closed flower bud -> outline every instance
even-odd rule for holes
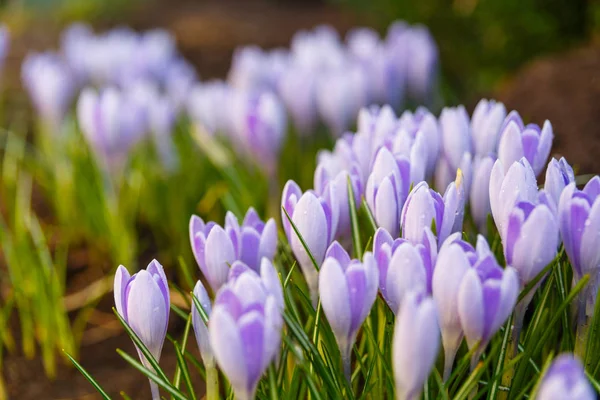
[[[555,205],[558,206],[561,194],[565,187],[569,184],[575,182],[575,178],[573,170],[564,157],[557,161],[555,158],[552,158],[549,163],[546,171],[544,188],[554,202]]]
[[[392,364],[395,376],[397,399],[402,400],[415,400],[419,398],[424,384],[434,366],[439,349],[440,341],[440,333],[436,308],[433,300],[423,294],[416,291],[412,291],[406,295],[398,314],[395,324],[392,353]]]
[[[553,130],[550,122],[546,120],[542,128],[535,124],[524,125],[520,116],[516,111],[512,111],[506,118],[501,131],[498,152],[498,159],[502,161],[506,174],[512,164],[525,157],[531,165],[536,176],[540,174],[546,164],[551,149],[553,138]]]
[[[409,133],[416,141],[425,143],[427,153],[426,160],[425,177],[429,178],[433,176],[438,159],[441,146],[441,139],[437,119],[425,107],[419,107],[414,113],[406,111],[399,117],[399,125],[401,129]]]
[[[580,361],[572,355],[564,352],[555,359],[541,381],[535,400],[556,400],[567,399],[592,400],[597,398],[596,394],[586,377],[584,369]]]
[[[490,181],[491,173],[495,160],[490,156],[484,157],[476,157],[473,167],[473,180],[470,191],[470,208],[471,214],[477,226],[478,230],[481,234],[486,234],[488,217],[491,213],[490,194]]]
[[[475,154],[481,157],[484,157],[496,154],[500,132],[503,123],[506,116],[506,111],[505,107],[502,103],[491,100],[482,99],[477,105],[473,113],[471,121],[471,131]]]
[[[214,358],[210,344],[207,325],[203,320],[199,311],[194,303],[192,303],[192,323],[197,343],[199,347],[201,357],[205,366],[211,367],[214,366]],[[206,314],[210,318],[212,306],[208,294],[201,281],[198,281],[194,287],[193,294],[198,300]]]

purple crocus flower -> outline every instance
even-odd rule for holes
[[[74,83],[68,66],[56,55],[52,53],[34,53],[28,55],[25,59],[22,66],[22,78],[24,86],[27,90],[33,104],[42,121],[45,123],[52,133],[57,133],[60,129],[73,97],[75,90]]]
[[[493,100],[482,99],[477,105],[473,113],[471,121],[471,131],[475,154],[482,157],[496,154],[500,132],[503,123],[506,116],[506,111],[505,107],[501,102],[497,102]]]
[[[567,185],[560,197],[558,209],[559,226],[563,244],[572,266],[575,282],[579,281],[585,274],[590,274],[592,281],[588,289],[584,290],[588,293],[583,297],[587,297],[586,304],[580,306],[580,317],[584,313],[588,316],[592,315],[596,298],[598,282],[598,273],[600,265],[600,225],[600,177],[596,176],[588,182],[582,190],[578,190],[573,182]]]
[[[318,114],[316,100],[316,77],[314,71],[297,66],[291,66],[283,72],[278,81],[277,87],[277,91],[281,99],[285,105],[300,135],[307,136],[313,132],[318,121]]]
[[[410,165],[407,159],[403,157],[395,158],[387,148],[381,148],[377,154],[373,164],[372,171],[366,183],[365,195],[366,201],[374,217],[377,224],[385,228],[394,236],[399,236],[399,227],[400,215],[409,191],[410,183]]]
[[[469,117],[464,107],[460,106],[455,108],[444,108],[439,118],[439,128],[441,136],[441,156],[437,164],[435,179],[437,189],[445,188],[453,179],[458,169],[470,169],[470,165],[464,164],[471,161],[469,157],[465,159],[465,155],[472,154],[471,133],[469,123]]]
[[[544,188],[554,202],[555,205],[558,206],[561,194],[565,187],[569,184],[575,182],[575,176],[573,170],[564,157],[557,161],[555,158],[552,158],[549,163],[546,171]]]
[[[379,271],[379,289],[384,299],[395,314],[399,311],[402,300],[407,293],[414,289],[430,295],[432,290],[432,277],[437,255],[437,241],[429,228],[424,229],[422,242],[414,245],[404,239],[395,239],[383,228],[378,228],[374,236],[373,251]]]
[[[249,91],[269,89],[268,84],[270,80],[266,73],[268,71],[265,52],[259,46],[245,46],[236,49],[232,57],[232,63],[228,75],[228,81],[234,88]]]
[[[354,195],[354,200],[357,210],[360,206],[363,187],[358,166],[354,165],[351,170],[339,169],[340,165],[336,163],[321,161],[315,169],[314,182],[315,193],[320,196],[325,195],[332,187],[336,192],[335,196],[339,207],[339,218],[335,237],[343,241],[350,239],[351,235],[351,223],[348,192],[348,179],[350,181]]]
[[[505,168],[505,174],[512,164],[524,157],[528,160],[534,171],[536,176],[540,174],[546,164],[551,149],[553,138],[553,130],[550,122],[546,120],[542,128],[535,124],[524,125],[520,116],[516,111],[512,111],[506,118],[502,127],[498,150],[498,157],[502,162]]]
[[[10,48],[10,32],[6,26],[7,25],[0,25],[0,69],[4,67],[4,64]]]
[[[327,249],[332,242],[337,231],[339,209],[333,185],[329,185],[330,189],[322,196],[318,196],[309,190],[303,194],[299,187],[294,181],[290,180],[286,184],[283,190],[282,201],[282,207],[288,215],[302,237],[315,260],[318,266],[323,263]],[[313,303],[316,307],[318,296],[318,273],[309,255],[282,209],[282,223],[290,246],[305,276],[311,295]]]
[[[114,283],[114,290],[115,306],[118,312],[145,345],[155,359],[159,361],[167,330],[170,306],[170,297],[167,279],[162,266],[154,259],[146,268],[131,276],[124,266],[119,266],[116,273]],[[158,386],[151,381],[152,395],[153,399],[159,399]],[[142,362],[146,367],[150,367],[148,361],[138,349],[138,353]]]
[[[536,395],[535,400],[557,400],[566,399],[593,400],[597,398],[593,389],[586,377],[583,366],[580,361],[571,354],[564,353],[555,358],[550,367],[542,379]]]
[[[286,131],[286,112],[280,101],[273,93],[267,92],[260,93],[238,92],[233,98],[233,129],[244,150],[252,157],[270,174],[274,173]]]
[[[449,236],[444,242],[439,250],[433,276],[432,285],[433,297],[438,307],[443,346],[445,353],[445,359],[444,380],[449,377],[456,352],[463,338],[464,334],[459,315],[459,294],[464,277],[471,268],[480,263],[487,263],[486,259],[493,256],[484,238],[479,235],[476,249],[470,244],[460,239],[462,233],[458,232]]]
[[[487,234],[487,223],[488,217],[491,213],[490,194],[490,181],[491,173],[495,160],[492,156],[481,157],[476,156],[473,166],[473,179],[470,192],[470,209],[473,219],[477,226],[479,233],[483,234]]]
[[[456,181],[448,186],[443,198],[441,195],[429,187],[425,181],[417,184],[410,193],[403,207],[400,221],[402,229],[402,237],[416,245],[421,242],[424,229],[432,227],[432,223],[435,223],[436,232],[438,244],[443,243],[446,238],[453,232],[457,232],[462,231],[462,217],[464,213],[464,190],[460,173]]]
[[[166,68],[163,80],[166,93],[176,107],[179,112],[185,107],[191,89],[198,78],[195,70],[193,66],[183,58],[179,57],[172,60]]]
[[[318,111],[321,117],[329,129],[332,137],[338,137],[347,129],[357,116],[359,109],[367,104],[367,80],[364,72],[359,66],[350,64],[336,69],[323,72],[319,77],[316,90]]]
[[[377,295],[378,270],[373,255],[368,252],[364,254],[363,261],[353,260],[338,242],[333,242],[327,251],[326,257],[319,274],[319,291],[322,307],[332,329],[341,352],[346,377],[350,379],[350,360],[352,348],[355,342],[358,330],[370,312]]]
[[[224,229],[213,222],[205,223],[200,217],[193,215],[190,220],[189,227],[190,241],[195,259],[201,271],[215,293],[226,281],[229,271],[229,267],[236,258],[236,248],[229,234]]]
[[[510,213],[516,204],[521,201],[525,201],[533,203],[537,203],[538,195],[537,183],[535,178],[535,174],[526,158],[522,158],[517,162],[515,162],[507,168],[500,159],[495,162],[490,176],[489,193],[491,209],[495,224],[504,241],[506,227]]]
[[[262,280],[254,271],[247,270],[232,279],[218,291],[213,307],[208,326],[210,342],[217,364],[230,381],[237,399],[250,400],[254,398],[257,384],[269,365],[275,358],[281,343],[281,331],[283,322],[280,307],[276,298],[265,286]]]
[[[427,167],[428,153],[428,144],[424,135],[412,135],[404,126],[400,126],[392,139],[391,148],[394,155],[404,157],[409,161],[410,167],[410,182],[414,184],[425,180]]]
[[[413,137],[415,141],[424,142],[427,150],[425,177],[429,178],[433,176],[438,159],[441,145],[441,139],[437,119],[425,107],[419,107],[414,113],[406,111],[399,117],[399,125],[401,130],[407,132]]]
[[[113,88],[107,88],[98,93],[93,89],[87,88],[81,93],[77,106],[77,114],[80,127],[89,144],[106,168],[116,173],[121,171],[132,147],[142,138],[147,129],[147,114],[144,106],[128,93],[121,92]]]
[[[202,130],[212,135],[219,133],[224,134],[229,133],[227,109],[221,106],[229,100],[230,87],[227,84],[221,81],[216,80],[207,82],[195,84],[190,91],[186,103],[187,112],[195,124],[201,127]]]
[[[510,266],[503,270],[498,264],[486,244],[480,247],[479,241],[486,242],[481,235],[478,240],[477,259],[472,268],[468,268],[461,281],[457,298],[457,308],[461,326],[469,348],[473,349],[477,345],[472,360],[472,369],[490,340],[512,313],[519,294],[519,280],[516,270]]]
[[[440,331],[436,306],[432,299],[417,291],[412,291],[406,295],[399,311],[395,325],[392,353],[393,366],[396,386],[397,398],[403,400],[414,400],[419,399],[423,386],[435,364],[440,344]]]
[[[381,147],[386,146],[391,139],[398,128],[398,121],[392,108],[387,105],[381,107],[373,105],[369,107],[361,108],[358,114],[357,123],[357,133],[355,136],[364,139],[364,142],[368,144],[366,151],[368,155],[368,167]]]
[[[192,323],[196,339],[204,365],[208,368],[214,368],[214,356],[210,344],[207,325],[203,320],[197,307],[192,302]],[[198,300],[206,314],[210,318],[212,307],[211,301],[205,288],[201,281],[198,281],[194,287],[193,294]]]
[[[277,243],[277,227],[274,219],[269,219],[266,223],[262,221],[256,211],[250,207],[245,216],[242,225],[240,226],[237,218],[232,212],[227,212],[225,219],[225,230],[229,236],[234,246],[237,259],[245,263],[248,267],[257,272],[259,271],[262,258],[273,259],[276,251]]]

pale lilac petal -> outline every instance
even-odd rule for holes
[[[485,306],[483,296],[483,288],[477,273],[474,269],[470,269],[465,275],[460,286],[458,297],[458,313],[468,345],[470,349],[479,341],[483,338],[485,325],[484,316],[484,308]]]
[[[237,390],[245,390],[248,379],[248,372],[244,356],[244,348],[239,330],[232,316],[228,313],[224,307],[220,305],[216,305],[211,316],[209,323],[209,327],[210,345],[213,350],[215,358],[220,368],[224,373],[233,387]]]
[[[347,338],[350,333],[352,319],[350,307],[350,295],[346,281],[346,277],[342,268],[336,260],[332,258],[327,258],[323,264],[319,274],[319,293],[323,310],[331,326],[336,338]]]
[[[115,274],[114,285],[114,296],[115,306],[118,312],[126,321],[128,320],[127,315],[126,290],[131,277],[127,269],[121,264],[117,269]]]

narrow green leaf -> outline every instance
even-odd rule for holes
[[[370,225],[373,233],[376,232],[376,231],[378,227],[374,217],[365,199],[363,197],[362,204],[361,209],[362,209],[364,214],[365,214]]]
[[[193,293],[192,291],[191,294],[194,305],[199,313],[204,323],[208,326],[209,317],[206,311],[200,302]]]
[[[185,327],[181,345],[182,355],[185,355],[185,351],[187,344],[187,342],[191,328],[192,323],[191,322],[192,318],[191,317],[191,313],[189,313],[187,319]],[[174,375],[173,384],[176,388],[180,389],[180,384],[181,376],[182,372],[180,366],[178,365]]]
[[[591,372],[590,370],[591,366],[595,361],[599,359],[599,355],[598,342],[600,342],[600,301],[596,301],[592,318],[590,322],[590,326],[587,340],[586,351],[584,362],[585,367],[587,371]],[[600,289],[598,294],[600,297]]]
[[[544,278],[544,277],[548,272],[554,266],[556,262],[556,259],[549,264],[539,273],[535,276],[535,278],[528,283],[521,292],[518,298],[517,303],[518,304],[524,297],[528,295],[531,290],[535,287],[540,280]]]
[[[177,357],[178,366],[179,370],[183,376],[184,381],[189,394],[192,400],[196,400],[196,398],[187,365],[183,356],[183,353],[181,348],[177,342],[173,342],[175,348],[175,352]],[[174,386],[178,389],[178,385]]]
[[[64,353],[84,377],[86,378],[105,400],[110,400],[110,397],[97,382],[72,356],[65,351],[63,351]]]
[[[355,201],[354,193],[351,181],[350,175],[347,175],[347,185],[348,205],[350,214],[353,246],[356,257],[360,260],[362,260],[363,249],[361,243],[360,233]]]
[[[488,393],[488,399],[495,399],[498,388],[501,382],[502,373],[506,354],[509,341],[511,334],[511,329],[510,329],[514,316],[514,312],[509,318],[506,324],[505,323],[505,328],[499,355],[495,370],[494,369],[496,378],[494,380]],[[513,346],[517,346],[516,342]]]

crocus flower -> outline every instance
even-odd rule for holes
[[[357,209],[360,207],[363,190],[363,184],[361,179],[358,165],[353,165],[350,170],[341,169],[340,163],[327,162],[331,160],[322,159],[323,161],[319,162],[315,170],[314,183],[315,193],[320,196],[325,194],[333,187],[336,192],[335,197],[337,198],[339,214],[337,229],[335,237],[343,241],[351,238],[351,223],[348,190],[348,180],[350,180],[351,185],[354,196],[354,201]]]
[[[3,68],[6,58],[10,48],[10,33],[8,29],[5,25],[0,25],[0,69]]]
[[[432,299],[416,291],[412,291],[405,296],[396,320],[393,341],[392,356],[394,373],[396,385],[397,399],[402,400],[414,400],[419,399],[423,386],[435,364],[440,344],[440,332],[436,307]]]
[[[286,183],[283,190],[282,201],[282,207],[288,215],[305,242],[318,266],[324,261],[327,249],[332,242],[337,229],[339,211],[334,189],[327,191],[324,196],[317,197],[314,193],[310,191],[303,193],[295,182],[291,180]],[[282,223],[290,246],[305,276],[312,297],[313,305],[317,305],[318,287],[318,273],[309,255],[282,209]]]
[[[269,365],[275,358],[281,343],[282,312],[274,295],[267,289],[258,275],[253,271],[247,270],[230,281],[218,291],[213,307],[208,326],[210,342],[217,364],[229,380],[238,399],[249,400],[254,398],[257,384]]]
[[[538,190],[534,172],[526,158],[522,158],[517,162],[515,162],[507,169],[502,160],[496,160],[492,169],[490,178],[489,191],[490,204],[493,218],[499,233],[504,239],[506,227],[510,213],[516,204],[521,201],[527,201],[532,203],[536,203],[538,198]]]
[[[544,188],[553,200],[557,207],[562,193],[562,192],[568,184],[575,182],[575,176],[573,170],[564,157],[557,161],[555,158],[552,158],[549,163],[546,171]]]
[[[594,307],[598,282],[597,277],[600,265],[600,218],[600,177],[596,176],[588,182],[581,191],[576,188],[575,183],[571,183],[564,189],[559,202],[559,227],[564,247],[573,268],[575,282],[579,281],[585,274],[589,274],[593,278],[589,289],[585,289],[587,298],[586,305],[580,307],[580,316],[584,313],[588,316],[592,315]]]
[[[356,117],[361,107],[365,106],[367,102],[367,83],[364,71],[355,65],[344,65],[346,66],[325,72],[318,77],[316,93],[317,97],[317,106],[321,117],[329,129],[332,137],[338,137],[349,127],[351,123]]]
[[[441,145],[441,139],[437,119],[425,107],[420,107],[413,113],[407,110],[400,116],[399,121],[400,129],[407,132],[413,137],[415,141],[421,141],[425,143],[427,151],[425,177],[429,178],[433,176],[438,159]]]
[[[230,87],[222,81],[209,81],[211,82],[198,83],[193,86],[189,93],[186,104],[187,112],[194,123],[200,126],[203,130],[212,135],[217,133],[224,134],[228,133],[227,109],[223,108],[222,105],[229,100]]]
[[[197,307],[192,302],[192,323],[196,339],[204,365],[208,368],[214,367],[214,358],[209,339],[207,323],[205,323]],[[198,300],[206,314],[210,318],[212,306],[211,301],[205,288],[201,281],[198,281],[194,287],[193,294]]]
[[[542,380],[536,395],[535,400],[556,400],[567,399],[592,400],[597,398],[595,393],[585,375],[584,369],[580,361],[572,355],[567,353],[563,353],[554,360]]]
[[[441,137],[441,156],[437,163],[436,176],[436,186],[438,189],[445,188],[453,178],[459,168],[465,169],[464,160],[465,154],[472,154],[471,134],[469,123],[469,117],[464,107],[460,106],[455,108],[448,107],[443,109],[439,118],[439,126]]]
[[[498,264],[486,243],[482,245],[478,242],[485,242],[484,237],[478,236],[477,261],[473,264],[472,268],[468,268],[461,281],[457,298],[457,308],[461,326],[470,350],[476,347],[472,360],[472,369],[490,340],[512,313],[519,294],[519,282],[516,270],[510,266],[503,270]]]
[[[424,229],[421,243],[414,245],[404,239],[397,239],[393,240],[391,235],[383,228],[378,228],[374,236],[373,251],[379,272],[379,290],[392,311],[397,314],[404,297],[410,290],[416,290],[430,295],[432,290],[432,276],[437,254],[437,241],[429,228]]]
[[[286,115],[285,110],[279,99],[273,94],[269,92],[260,93],[238,92],[233,98],[232,125],[234,131],[246,152],[258,162],[270,174],[274,173],[279,154],[286,132]]]
[[[400,126],[392,140],[391,148],[394,155],[404,157],[409,161],[410,167],[410,182],[415,184],[426,179],[428,152],[428,145],[425,135],[412,135],[404,126]]]
[[[482,157],[496,154],[500,132],[503,123],[506,116],[506,111],[505,107],[501,102],[497,102],[493,100],[482,99],[477,105],[473,113],[471,121],[471,131],[475,154]]]
[[[462,188],[462,180],[459,175],[455,183],[451,183],[448,187],[443,197],[438,193],[429,187],[425,181],[417,184],[410,193],[405,203],[401,216],[402,237],[415,244],[420,243],[425,228],[429,228],[435,223],[438,244],[440,244],[453,232],[462,231],[462,216],[464,212],[464,191]]]
[[[351,351],[356,339],[358,330],[368,315],[377,296],[378,271],[373,255],[367,251],[362,260],[351,260],[349,254],[335,241],[328,250],[319,275],[319,292],[323,310],[330,324],[341,352],[346,378],[350,380],[350,363]]]
[[[117,270],[114,283],[114,289],[115,305],[118,312],[145,345],[155,359],[159,361],[167,330],[170,306],[170,297],[167,279],[162,266],[154,259],[146,268],[131,276],[125,267],[121,265]],[[153,399],[159,399],[158,386],[151,381],[152,395]],[[137,349],[142,363],[147,367],[151,367],[144,355]]]
[[[313,132],[318,121],[318,117],[316,99],[316,77],[313,71],[307,68],[303,68],[298,66],[292,66],[283,72],[278,81],[277,86],[277,91],[290,114],[296,128],[301,135],[306,136]]]
[[[461,239],[461,233],[457,232],[449,236],[444,242],[439,250],[432,281],[433,296],[438,308],[440,325],[445,356],[444,380],[449,377],[456,352],[463,338],[464,334],[459,316],[459,296],[461,285],[466,274],[473,266],[484,261],[491,253],[483,237],[478,238],[477,249]]]
[[[201,271],[215,293],[226,282],[229,271],[229,267],[236,258],[236,249],[230,235],[221,227],[213,222],[205,223],[200,217],[193,215],[190,220],[189,227],[190,241],[195,259]]]
[[[234,88],[251,91],[256,90],[268,89],[269,78],[266,74],[268,70],[266,67],[266,56],[263,50],[257,46],[246,46],[235,49],[232,59],[232,63],[228,75],[228,81]]]
[[[266,223],[262,221],[256,211],[251,207],[247,212],[241,226],[233,213],[227,212],[225,220],[225,230],[230,238],[235,250],[236,258],[255,271],[259,272],[261,260],[265,257],[272,260],[276,252],[277,242],[277,228],[274,219],[269,219]]]
[[[357,133],[355,136],[363,138],[368,145],[366,150],[368,154],[369,166],[381,147],[387,144],[398,128],[398,121],[392,108],[387,105],[381,107],[374,105],[373,106],[361,108],[358,114],[357,123]]]
[[[520,116],[516,111],[512,111],[506,118],[501,129],[498,151],[498,157],[502,162],[505,168],[505,174],[512,164],[525,157],[531,165],[534,171],[536,176],[540,174],[544,167],[548,158],[551,149],[553,138],[553,130],[550,122],[546,120],[542,128],[535,124],[529,124],[525,126]]]
[[[34,54],[27,55],[22,66],[22,80],[34,106],[42,121],[47,124],[51,132],[55,133],[60,129],[73,97],[75,89],[73,80],[68,67],[57,55],[50,53]]]
[[[106,88],[99,93],[90,88],[86,88],[81,94],[77,106],[77,114],[79,123],[83,133],[92,149],[108,169],[117,172],[121,170],[129,154],[130,149],[140,140],[147,129],[147,117],[144,106],[126,93],[117,90],[113,88]]]
[[[399,227],[400,215],[406,199],[410,185],[410,165],[407,159],[403,157],[395,158],[390,151],[385,148],[381,148],[377,154],[373,164],[372,171],[366,183],[365,195],[366,201],[374,217],[377,224],[385,228],[394,236],[398,236],[399,232]]]
[[[166,93],[176,107],[176,109],[180,111],[184,108],[191,89],[198,78],[195,69],[190,63],[180,57],[172,60],[172,61],[166,68],[165,75],[163,79]]]
[[[490,183],[491,172],[495,161],[493,157],[489,156],[485,157],[476,157],[473,166],[473,179],[470,192],[470,209],[473,219],[477,226],[479,232],[482,234],[487,234],[487,225],[488,215],[491,215],[490,193],[489,189]]]

